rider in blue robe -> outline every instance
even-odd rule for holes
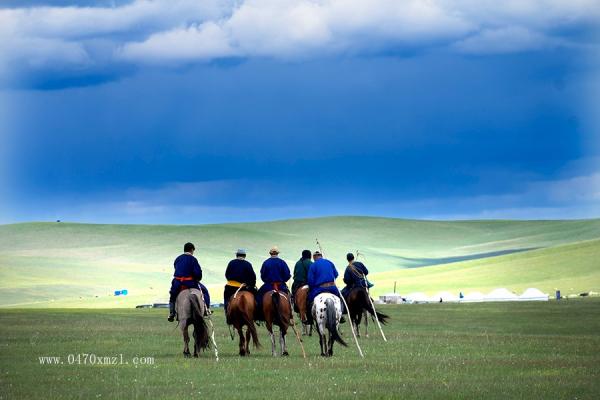
[[[354,261],[354,255],[348,252],[347,257],[349,264],[346,268],[343,280],[346,285],[341,292],[345,299],[347,298],[353,288],[358,287],[367,288],[369,284],[366,277],[369,272],[366,266],[362,263],[358,261]]]
[[[313,255],[314,262],[311,266],[308,273],[308,283],[309,287],[308,306],[309,314],[312,315],[312,305],[316,296],[323,293],[330,293],[339,297],[342,297],[335,283],[335,279],[339,276],[337,270],[332,262],[322,257],[320,252],[316,251]],[[343,313],[345,313],[345,307],[341,301]]]
[[[198,288],[202,291],[204,300],[208,310],[210,306],[210,297],[207,288],[199,282],[202,278],[202,271],[200,265],[197,260],[193,255],[196,247],[191,243],[184,244],[184,253],[176,258],[174,262],[174,275],[171,283],[169,305],[169,314],[168,321],[173,322],[175,315],[175,304],[177,296],[181,290],[191,288]]]
[[[262,318],[262,306],[263,296],[268,292],[272,290],[277,290],[289,294],[289,290],[286,283],[291,277],[290,270],[286,262],[278,257],[279,251],[276,246],[270,250],[271,257],[264,261],[260,271],[263,284],[258,291],[256,299],[257,301],[257,309],[258,311],[257,318]]]

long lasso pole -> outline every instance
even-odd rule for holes
[[[217,363],[219,361],[218,350],[217,345],[215,339],[215,331],[214,326],[210,317],[207,318],[210,324],[211,328],[211,339],[214,347],[214,351]]]
[[[370,292],[368,286],[366,282],[366,275],[362,274],[364,279],[365,287],[365,288],[367,292],[367,296],[372,307],[373,311],[375,314],[375,319],[376,321],[384,342],[388,342],[387,341],[386,337],[382,329],[374,304],[370,296]],[[360,254],[357,249],[357,259]]]
[[[350,319],[349,323],[353,337],[360,355],[364,359],[364,355],[360,346],[351,320]],[[321,245],[318,240],[319,239],[316,239],[316,243],[322,255],[324,256],[324,253]],[[340,296],[341,299],[349,313],[349,309],[345,300],[343,296]]]
[[[301,347],[303,358],[306,359],[306,355],[302,340],[298,333],[298,332],[295,325],[295,321],[293,315],[293,306],[291,303],[291,297],[290,295],[289,301],[292,313],[291,312],[291,317],[290,319],[292,328]]]

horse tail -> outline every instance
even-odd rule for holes
[[[390,318],[388,315],[375,311],[369,298],[369,295],[366,289],[364,289],[360,291],[362,293],[363,299],[363,304],[364,308],[368,311],[371,316],[378,319],[382,324],[386,324],[388,319]]]
[[[254,323],[253,316],[249,314],[246,309],[246,312],[241,312],[243,321],[248,327],[248,329],[251,335],[254,346],[258,349],[262,347],[261,346],[258,337],[256,326]],[[241,299],[244,300],[244,298]]]
[[[279,292],[275,291],[274,290],[271,296],[272,296],[272,305],[274,313],[273,314],[273,323],[281,327],[283,319],[283,317],[280,310],[280,296]]]
[[[342,339],[337,328],[337,318],[335,305],[332,299],[329,298],[325,300],[326,310],[326,326],[329,331],[331,335],[332,339],[344,346],[347,347],[347,343]]]
[[[191,293],[189,297],[192,307],[192,319],[194,327],[194,331],[193,333],[195,342],[199,344],[201,349],[204,350],[209,347],[209,340],[208,329],[202,313],[200,307],[199,298],[195,295]]]

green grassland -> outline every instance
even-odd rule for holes
[[[385,343],[373,328],[370,337],[360,339],[366,358],[360,359],[353,344],[347,323],[342,326],[342,332],[351,347],[343,348],[336,344],[334,358],[325,359],[318,356],[318,336],[304,338],[308,357],[305,361],[292,333],[288,339],[290,354],[287,358],[271,358],[269,340],[264,328],[258,328],[263,348],[244,358],[237,356],[237,342],[231,341],[220,310],[213,315],[221,360],[216,363],[212,350],[201,354],[200,359],[183,359],[180,332],[165,320],[165,310],[109,309],[0,309],[0,399],[24,398],[41,399],[254,398],[273,397],[295,399],[310,398],[497,399],[597,399],[600,395],[600,300],[587,298],[538,303],[430,304],[380,307],[382,311],[391,315],[391,323],[384,328],[389,341]],[[119,357],[130,364],[114,365],[68,364],[68,355],[81,353]],[[59,356],[64,364],[40,365],[41,356]],[[154,357],[153,365],[133,365],[133,357]]]
[[[282,256],[292,267],[303,248],[315,249],[315,238],[319,238],[327,257],[333,260],[341,272],[345,264],[345,253],[360,250],[375,282],[374,296],[391,291],[395,282],[400,293],[420,291],[432,294],[440,290],[459,291],[477,290],[484,291],[500,286],[517,291],[533,286],[551,294],[556,287],[568,294],[600,289],[600,219],[565,221],[428,221],[362,217],[333,217],[256,223],[184,226],[166,225],[108,225],[61,223],[26,223],[0,226],[0,307],[126,307],[166,300],[174,259],[181,252],[182,244],[190,240],[196,244],[197,254],[204,271],[204,282],[208,285],[215,300],[220,300],[224,269],[237,247],[245,247],[249,253],[248,258],[258,271],[270,245],[279,245]],[[112,292],[119,289],[128,289],[129,296],[114,297]]]

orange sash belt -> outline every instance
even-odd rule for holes
[[[186,281],[194,280],[194,278],[190,276],[186,276],[188,277],[175,277],[173,278],[181,282]]]

